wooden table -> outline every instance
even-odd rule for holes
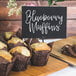
[[[28,66],[27,70],[26,70],[22,72],[11,72],[9,76],[46,76],[47,75],[55,72],[65,68],[68,67],[68,64],[65,63],[61,61],[50,56],[49,59],[49,60],[46,66],[39,66],[41,67],[35,66]]]

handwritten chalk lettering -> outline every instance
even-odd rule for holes
[[[30,11],[32,10],[27,10],[25,13],[26,19],[25,23],[28,24],[32,21],[33,22],[37,22],[35,21],[39,22],[40,20],[44,21],[48,20],[47,21],[51,20],[49,21],[58,21],[59,19],[59,24],[62,24],[63,20],[63,16],[56,15],[58,16],[52,15],[53,16],[46,15],[44,14],[40,16],[36,16],[36,10]]]
[[[22,37],[25,38],[45,38],[43,39],[50,38],[65,38],[66,36],[66,18],[67,20],[66,16],[67,18],[66,12],[67,14],[66,9],[67,11],[66,7],[34,7],[26,6],[22,6]]]
[[[42,25],[38,25],[36,21],[36,24],[34,26],[33,22],[31,25],[30,23],[29,29],[30,27],[30,32],[36,33],[34,32],[37,31],[41,31],[42,34],[48,34],[49,29],[51,31],[60,31],[60,26],[58,25],[50,25],[50,23],[46,22],[48,23],[43,22]]]
[[[62,16],[58,15],[51,15],[51,16],[44,14],[38,16],[38,15],[35,14],[37,13],[36,10],[30,11],[32,10],[28,10],[25,12],[25,16],[26,18],[25,23],[29,25],[29,32],[35,33],[37,31],[41,31],[41,34],[48,34],[49,29],[51,31],[60,31],[60,28],[63,22],[63,16],[61,15]],[[57,22],[57,24],[53,25],[49,24],[52,22]],[[42,21],[42,23],[41,24],[37,23],[39,22]],[[45,23],[45,21],[46,21],[46,22]],[[49,21],[51,22],[48,22]]]

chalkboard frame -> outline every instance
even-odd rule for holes
[[[40,38],[45,39],[49,38],[47,39],[52,38],[66,38],[67,32],[67,25],[66,27],[67,21],[67,7],[48,7],[42,6],[44,7],[39,6],[33,7],[35,6],[30,7],[32,6],[22,6],[22,37],[25,38]],[[64,18],[65,16],[64,20],[64,24],[63,28],[64,30],[60,32],[63,32],[59,34],[55,34],[55,33],[50,35],[49,37],[49,33],[47,36],[43,35],[39,35],[38,33],[34,35],[32,34],[30,34],[26,31],[25,30],[26,26],[24,22],[25,17],[24,19],[24,13],[26,8],[62,8],[60,9],[64,8],[65,11],[62,12],[65,12],[64,16],[65,14]],[[26,28],[26,30],[27,30],[27,29]]]

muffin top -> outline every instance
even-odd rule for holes
[[[4,43],[0,41],[0,49],[7,48],[7,45]]]
[[[9,43],[15,44],[20,43],[18,42],[25,44],[23,45],[27,45],[24,41],[17,37],[12,37],[9,41],[8,39],[8,44],[11,44]]]
[[[47,50],[51,50],[51,49],[46,43],[42,42],[38,43],[35,43],[31,45],[31,47],[34,51],[38,51]]]
[[[10,39],[11,36],[15,34],[14,32],[5,32],[5,37],[6,39]]]
[[[29,55],[30,57],[30,52],[26,47],[22,46],[18,46],[16,47],[11,49],[10,52],[10,53],[14,53],[17,52],[23,55],[28,57]]]
[[[0,50],[0,56],[9,61],[10,62],[11,62],[13,57],[12,56],[10,53],[4,50]]]

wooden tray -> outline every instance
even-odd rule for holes
[[[9,76],[45,76],[52,73],[60,70],[67,67],[69,65],[65,63],[52,57],[49,57],[49,60],[47,65],[45,66],[38,67],[36,66],[29,66],[26,71],[20,72],[11,72]]]
[[[63,46],[67,44],[74,45],[72,44],[76,44],[76,36],[71,36],[73,37],[69,37],[65,39],[64,39],[54,42],[52,50],[51,55],[55,57],[65,61],[66,62],[72,65],[76,66],[76,58],[74,58],[63,54],[62,55],[60,51]]]

